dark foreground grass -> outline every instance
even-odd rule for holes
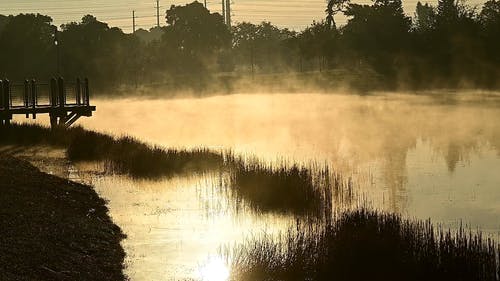
[[[361,209],[356,211],[347,212],[332,220],[331,224],[311,226],[299,226],[278,239],[268,236],[255,238],[225,253],[232,265],[232,280],[382,280],[386,281],[397,280],[434,280],[438,281],[451,280],[498,280],[499,269],[498,262],[500,255],[498,248],[492,240],[482,238],[481,234],[474,234],[460,229],[454,233],[434,228],[429,221],[413,221],[402,219],[399,215],[381,213]]]
[[[119,227],[114,224],[108,215],[104,200],[99,197],[92,188],[42,173],[38,169],[23,161],[0,154],[0,281],[19,280],[124,280],[123,265],[125,254],[119,242],[125,238]]]

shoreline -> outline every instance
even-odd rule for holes
[[[26,161],[3,154],[0,154],[0,220],[0,280],[126,280],[123,272],[125,253],[120,243],[125,237],[120,228],[114,224],[109,216],[105,200],[99,197],[92,187],[74,182],[44,173]]]
[[[450,272],[457,276],[470,273],[470,280],[499,280],[479,276],[498,276],[498,247],[494,240],[484,239],[480,231],[472,233],[461,227],[455,232],[434,226],[430,221],[407,219],[396,213],[372,210],[357,206],[358,210],[342,214],[343,221],[333,214],[324,220],[313,221],[303,231],[296,226],[297,236],[289,235],[284,241],[290,244],[284,244],[279,240],[249,240],[234,248],[236,253],[245,254],[242,259],[250,261],[227,269],[243,276],[263,273],[262,279],[270,279],[278,268],[283,275],[296,274],[298,269],[303,275],[302,279],[327,280],[333,276],[350,276],[337,271],[321,273],[317,279],[309,278],[324,267],[337,266],[348,269],[356,274],[360,266],[368,268],[367,279],[374,272],[379,274],[384,265],[396,262],[375,257],[368,259],[352,258],[352,252],[363,258],[367,250],[371,253],[389,251],[388,258],[411,261],[398,266],[394,276],[409,277],[413,271],[432,280],[457,280]],[[43,223],[53,226],[61,223],[59,231],[52,230],[55,238],[34,241],[41,249],[33,250],[37,255],[42,250],[48,252],[37,260],[19,261],[19,257],[32,257],[32,245],[25,243],[26,237],[14,235],[13,244],[0,235],[0,252],[11,254],[10,260],[0,256],[0,280],[125,280],[122,267],[124,254],[119,243],[124,237],[108,216],[104,201],[89,186],[76,184],[66,180],[45,174],[23,161],[2,154],[0,149],[0,190],[7,189],[7,196],[0,201],[11,212],[0,211],[0,219],[13,218],[10,226],[20,234],[37,233],[24,225],[39,227]],[[318,178],[294,166],[273,166],[245,161],[231,154],[219,157],[208,150],[199,150],[192,152],[155,148],[130,137],[118,138],[77,128],[64,131],[42,129],[38,126],[12,125],[10,129],[6,128],[3,143],[20,143],[23,148],[42,144],[56,147],[72,161],[107,161],[120,164],[105,172],[113,173],[117,171],[134,179],[161,179],[199,169],[207,165],[192,165],[206,158],[218,161],[210,162],[233,168],[232,181],[237,183],[231,189],[242,193],[240,198],[256,204],[254,209],[270,213],[298,206],[301,201],[292,200],[292,204],[278,205],[267,199],[280,198],[280,194],[288,194],[288,198],[295,198],[288,192],[296,191],[300,198],[316,198],[308,190],[317,190],[310,182],[317,182]],[[328,257],[327,253],[334,253],[339,244],[345,246],[348,256],[330,255],[327,260],[308,260],[305,268],[302,260],[293,260],[304,251],[310,256]],[[144,168],[149,168],[143,163],[159,163],[166,163],[152,174],[125,164],[138,164]],[[49,173],[46,160],[49,152],[42,152],[42,164],[15,153],[15,157],[25,159]],[[306,237],[310,226],[323,227],[324,232],[316,232]],[[86,258],[96,263],[79,269],[79,262],[86,263]],[[89,223],[89,231],[80,233],[78,227]],[[278,265],[259,272],[261,264]],[[75,212],[67,211],[73,204],[80,208]],[[52,243],[67,238],[66,245]],[[107,274],[112,270],[117,270],[121,266],[114,277]],[[353,261],[352,265],[343,265],[339,261]],[[332,201],[327,201],[324,211],[328,211]],[[259,263],[264,252],[269,259]],[[375,260],[382,265],[374,267],[370,260]],[[52,257],[50,266],[45,263],[46,257]],[[264,189],[257,190],[252,187],[255,183]],[[427,265],[434,265],[433,271],[427,271]],[[117,262],[119,255],[118,250],[122,251],[121,261]],[[47,214],[55,220],[46,222]],[[330,184],[320,184],[322,188],[329,188]],[[127,230],[133,240],[135,232]],[[17,247],[23,250],[15,256]],[[262,197],[262,190],[270,196]],[[251,249],[265,250],[252,253]],[[88,276],[93,272],[103,275]],[[316,247],[320,241],[325,247]],[[487,270],[479,265],[488,264]],[[361,241],[348,237],[361,237]],[[1,220],[8,226],[9,220]],[[115,187],[124,187],[123,182]],[[281,248],[290,250],[282,253]],[[139,268],[149,268],[147,264]],[[2,271],[3,266],[10,271]],[[94,221],[95,216],[101,223]],[[332,194],[326,189],[325,194]],[[287,263],[279,264],[284,259]],[[90,241],[91,245],[83,244]]]

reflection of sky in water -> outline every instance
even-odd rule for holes
[[[410,217],[416,217],[422,219],[430,218],[446,227],[456,228],[462,223],[474,229],[478,228],[491,233],[500,234],[500,172],[500,160],[496,151],[487,145],[483,146],[471,156],[458,162],[453,170],[450,169],[444,158],[434,151],[429,142],[418,140],[415,147],[409,150],[406,157],[404,170],[398,169],[389,170],[382,173],[378,170],[382,165],[378,163],[372,163],[372,174],[379,174],[370,179],[369,188],[364,188],[375,207],[393,211],[398,211]]]
[[[170,147],[208,147],[214,149],[231,149],[238,154],[253,155],[270,162],[283,158],[295,161],[325,161],[348,176],[353,176],[374,207],[403,213],[409,217],[428,218],[445,226],[456,227],[460,222],[495,234],[500,231],[500,123],[500,95],[476,92],[426,95],[381,94],[372,96],[303,94],[299,95],[233,95],[199,99],[94,101],[99,108],[94,117],[82,120],[81,124],[87,128],[113,133],[117,135],[130,134],[145,141]],[[100,194],[110,200],[111,215],[130,237],[123,243],[128,253],[129,273],[133,280],[166,280],[196,277],[203,265],[212,263],[208,255],[216,254],[219,245],[239,241],[251,232],[281,228],[272,216],[256,217],[244,212],[236,215],[227,207],[224,197],[212,190],[212,178],[183,179],[155,182],[137,182],[119,177],[103,177],[93,182]],[[282,225],[287,219],[281,218]]]
[[[500,160],[496,151],[487,146],[482,147],[474,154],[458,163],[453,171],[449,170],[447,163],[441,159],[437,159],[433,164],[429,159],[429,144],[419,143],[415,149],[409,151],[407,160],[408,182],[406,186],[408,203],[405,209],[409,214],[424,218],[432,217],[445,223],[449,223],[456,226],[460,218],[465,223],[471,223],[473,228],[478,227],[484,230],[500,232]]]

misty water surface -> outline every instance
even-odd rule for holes
[[[220,96],[200,99],[148,100],[97,100],[98,112],[94,118],[86,119],[82,124],[87,128],[118,134],[130,134],[145,141],[170,147],[207,147],[218,150],[231,149],[239,154],[254,155],[265,161],[287,160],[304,162],[313,161],[326,162],[354,179],[373,207],[424,219],[428,218],[447,227],[456,227],[461,223],[493,233],[500,231],[500,152],[500,96],[490,93],[466,92],[450,93],[420,95],[400,94],[378,94],[369,96],[302,94],[242,95]],[[147,205],[160,206],[182,202],[176,210],[183,214],[196,215],[185,219],[174,211],[167,226],[181,229],[153,234],[146,241],[180,248],[167,250],[158,256],[149,248],[136,247],[135,253],[164,258],[164,262],[176,268],[173,272],[196,275],[196,264],[202,263],[208,252],[213,254],[220,244],[241,240],[245,233],[262,231],[262,224],[249,223],[246,215],[244,222],[231,220],[238,216],[225,213],[204,217],[203,201],[193,199],[195,192],[189,192],[191,184],[178,184],[176,191],[163,199],[157,195],[165,193],[161,185],[155,187],[162,191],[135,186],[133,193],[152,198],[143,202]],[[139,271],[144,270],[150,260],[134,256],[136,265],[143,261]],[[273,225],[273,219],[259,217],[254,220]],[[123,191],[111,191],[106,196],[111,199],[124,197],[112,193]],[[197,235],[194,239],[186,238],[184,231]],[[158,225],[162,217],[153,217],[154,225]],[[208,195],[211,201],[224,202]],[[160,230],[152,228],[149,232],[156,233]],[[123,200],[126,205],[135,200]],[[125,220],[119,224],[134,224]],[[183,272],[180,265],[187,266]],[[144,223],[142,216],[137,221]]]
[[[430,218],[436,223],[455,228],[462,223],[474,229],[479,228],[498,238],[500,227],[500,95],[495,93],[467,92],[444,92],[415,94],[383,93],[363,96],[344,94],[264,94],[217,96],[205,98],[92,100],[99,108],[94,117],[79,121],[85,128],[120,135],[130,135],[152,144],[183,148],[207,147],[214,150],[231,150],[240,155],[255,156],[264,161],[318,162],[327,164],[354,180],[357,192],[362,195],[362,199],[377,209],[399,212],[409,217]],[[175,280],[185,278],[201,278],[200,274],[221,245],[242,241],[248,235],[266,231],[272,233],[285,228],[294,218],[269,214],[257,215],[248,210],[235,213],[226,197],[216,189],[220,184],[220,175],[203,175],[177,178],[153,182],[137,181],[121,176],[91,176],[87,179],[101,195],[108,199],[112,217],[130,237],[123,243],[127,253],[127,274],[134,280]]]
[[[311,160],[330,163],[333,168],[345,172],[347,176],[359,176],[358,182],[372,194],[375,206],[423,217],[429,216],[448,221],[458,218],[463,218],[486,228],[496,229],[500,227],[500,221],[493,218],[500,209],[496,199],[500,199],[500,190],[496,191],[500,181],[500,162],[499,158],[500,140],[500,96],[493,93],[464,92],[413,94],[377,94],[368,96],[304,94],[242,95],[220,96],[200,99],[146,100],[95,100],[99,110],[93,118],[83,120],[84,127],[119,135],[130,134],[144,141],[169,147],[207,147],[213,149],[233,149],[237,154],[255,155],[270,162],[282,158],[294,161],[307,161]],[[425,208],[421,205],[430,200],[436,201]]]

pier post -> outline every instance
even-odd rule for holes
[[[50,103],[51,107],[55,108],[57,105],[58,89],[57,80],[53,77],[50,81]],[[55,128],[57,126],[58,122],[58,118],[55,112],[53,111],[49,113],[50,121],[51,128]]]
[[[3,104],[3,108],[5,111],[4,120],[4,124],[6,125],[10,125],[10,123],[11,115],[9,114],[10,102],[10,84],[9,80],[5,79],[6,80],[3,80]]]
[[[55,78],[52,78],[50,81],[50,105],[54,107],[55,106],[57,105],[57,82]]]
[[[58,117],[53,113],[49,113],[50,120],[50,124],[52,129],[56,128],[58,124]]]
[[[7,110],[10,108],[10,84],[9,80],[5,79],[3,82],[3,108]]]
[[[88,106],[90,105],[90,101],[89,86],[89,82],[88,78],[85,78],[84,82],[85,86],[84,84],[85,90],[85,98],[84,103],[87,107]]]
[[[3,109],[4,94],[3,91],[3,80],[0,80],[0,109]]]
[[[29,81],[26,79],[24,82],[24,99],[23,103],[25,108],[27,108],[29,107],[30,99],[30,92]],[[29,113],[26,113],[25,116],[27,118],[29,118]]]
[[[64,79],[61,77],[59,77],[58,80],[58,91],[59,103],[59,107],[64,107],[66,103],[65,90]]]
[[[77,105],[81,105],[81,82],[80,78],[77,78],[76,83],[76,93]]]
[[[36,82],[33,78],[31,81],[31,105],[33,109],[33,115],[32,113],[33,119],[36,119],[36,114],[34,108],[35,110],[38,101],[37,100],[37,91]]]

